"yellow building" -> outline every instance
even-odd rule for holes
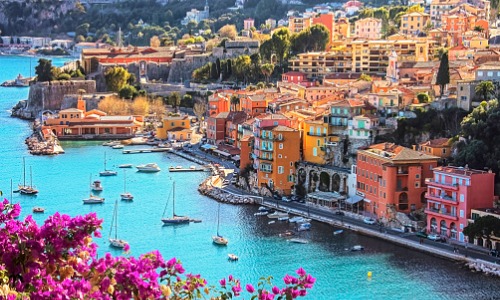
[[[433,49],[434,45],[425,38],[405,39],[393,38],[390,37],[386,40],[353,40],[337,42],[341,44],[328,52],[312,52],[299,54],[296,59],[289,60],[291,71],[303,72],[309,78],[323,78],[327,75],[333,73],[345,73],[349,72],[364,73],[386,73],[389,60],[389,55],[393,49],[397,55],[399,62],[423,62],[429,60],[429,54]]]
[[[351,34],[351,30],[350,23],[348,18],[342,17],[337,20],[334,25],[334,31],[333,40],[343,40],[347,38],[350,38]]]
[[[411,12],[413,13],[408,13],[401,16],[401,33],[409,35],[417,35],[422,32],[424,32],[424,30],[430,23],[430,15],[425,13],[419,12]]]
[[[288,29],[289,29],[291,33],[297,33],[301,31],[310,27],[311,27],[312,23],[312,18],[308,17],[291,17],[289,18]]]
[[[476,37],[472,37],[469,41],[469,48],[478,49],[485,49],[489,47],[489,43],[488,39],[478,36],[474,36]]]
[[[303,150],[303,160],[307,162],[318,164],[326,164],[326,151],[329,150],[327,146],[335,143],[339,141],[339,137],[331,134],[331,131],[328,123],[325,123],[323,119],[319,120],[307,120],[303,122],[303,136],[302,140]]]
[[[355,22],[355,33],[356,37],[360,38],[369,39],[380,39],[381,37],[382,23],[381,19],[373,18],[364,18],[366,19],[361,19]]]
[[[180,140],[188,140],[191,138],[190,119],[186,116],[170,116],[164,118],[162,123],[162,127],[157,128],[157,138],[161,139]]]

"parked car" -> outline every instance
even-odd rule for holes
[[[421,231],[420,231],[416,233],[416,236],[419,237],[423,238],[427,238],[428,236],[425,232]]]
[[[429,239],[435,241],[442,241],[441,235],[440,237],[438,234],[433,234],[435,233],[427,235],[427,239]]]
[[[291,200],[285,196],[283,196],[282,199],[282,201],[286,202],[290,202]]]
[[[492,249],[489,254],[494,257],[500,257],[500,250]]]
[[[376,223],[376,220],[375,220],[371,218],[365,218],[363,221],[364,223],[372,225]]]
[[[335,213],[335,215],[341,215],[342,216],[346,214],[344,212],[340,210],[336,210]]]

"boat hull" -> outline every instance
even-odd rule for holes
[[[116,176],[117,174],[117,172],[113,171],[102,171],[104,172],[99,172],[99,175],[103,177],[110,176]]]
[[[212,239],[214,244],[220,245],[224,246],[228,244],[228,240],[226,238],[218,236],[213,236]]]
[[[190,220],[189,218],[185,217],[181,217],[177,218],[167,219],[162,219],[162,221],[164,224],[165,225],[172,225],[185,224],[189,224]]]
[[[126,194],[122,194],[120,195],[121,199],[121,200],[128,201],[132,201],[134,199],[133,195],[129,193],[124,193]]]
[[[109,241],[111,246],[115,248],[121,248],[121,249],[125,247],[128,243],[126,241],[118,239],[114,239],[110,238]]]
[[[137,168],[137,171],[140,172],[149,173],[153,173],[161,171],[160,169],[151,169]]]

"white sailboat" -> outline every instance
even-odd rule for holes
[[[92,184],[90,184],[90,194],[88,198],[85,198],[82,200],[84,204],[99,204],[104,203],[105,198],[99,197],[95,195],[92,194]],[[90,175],[90,183],[92,180],[92,175]]]
[[[220,216],[220,202],[218,206],[217,221],[217,234],[214,236],[212,236],[213,243],[217,244],[218,245],[227,245],[228,243],[228,239],[219,234]]]
[[[38,192],[38,190],[33,186],[32,181],[32,169],[30,165],[30,185],[26,185],[26,172],[25,163],[25,159],[23,156],[23,185],[18,185],[18,190],[21,194],[26,195],[36,195]]]
[[[168,200],[164,211],[163,218],[161,219],[165,226],[166,225],[172,225],[185,224],[189,224],[190,220],[189,217],[185,216],[179,216],[175,214],[175,181],[173,182],[172,195],[173,195],[172,199],[173,204],[172,217],[170,218],[165,218],[165,213],[167,209],[168,204]]]
[[[115,176],[117,175],[117,171],[107,170],[107,163],[106,156],[106,152],[104,152],[104,171],[99,172],[99,175],[102,176]]]
[[[129,192],[127,192],[126,185],[126,170],[124,170],[124,192],[120,194],[121,200],[130,201],[132,201],[134,199],[133,195]]]
[[[113,218],[111,224],[110,230],[109,237],[110,246],[117,248],[123,248],[128,244],[125,240],[119,239],[118,238],[118,233],[117,235],[118,227],[118,200],[116,200],[114,209],[113,214]],[[112,237],[113,231],[114,228],[114,237]]]

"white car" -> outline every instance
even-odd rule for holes
[[[376,223],[376,220],[375,220],[371,218],[365,218],[363,221],[364,223],[372,225]]]
[[[435,241],[441,241],[442,239],[439,235],[435,234],[430,234],[426,237],[429,239]]]
[[[282,196],[282,201],[286,202],[290,202],[291,200],[284,196],[283,198]]]

